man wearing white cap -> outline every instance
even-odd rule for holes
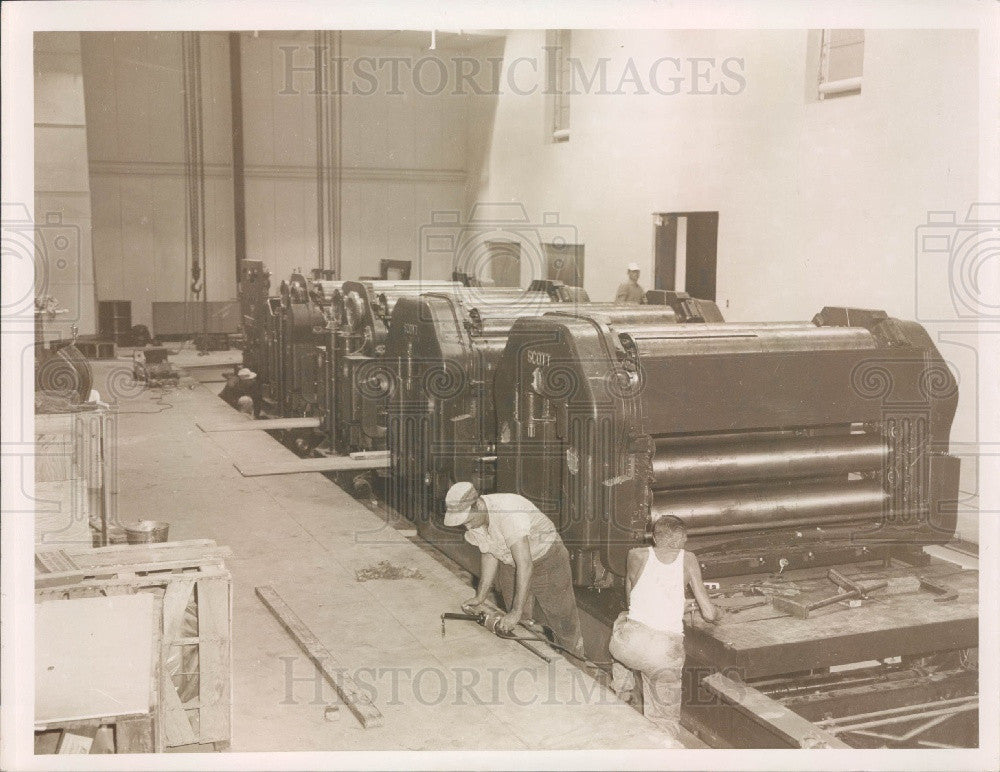
[[[256,373],[245,367],[241,367],[234,376],[227,376],[227,382],[219,396],[228,403],[244,413],[258,417],[260,409],[260,389]]]
[[[569,554],[551,520],[529,500],[517,494],[503,493],[480,495],[470,482],[460,482],[451,487],[446,496],[445,526],[465,526],[465,539],[481,550],[481,569],[478,593],[462,606],[469,612],[479,611],[497,579],[509,613],[498,622],[499,631],[509,632],[525,617],[532,618],[536,600],[545,623],[552,629],[556,642],[579,656],[585,656],[570,567]]]
[[[637,263],[633,262],[628,265],[628,280],[619,286],[615,298],[615,302],[619,304],[646,304],[646,299],[645,291],[638,282],[640,272],[640,268]]]

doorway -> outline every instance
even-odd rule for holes
[[[719,212],[668,212],[654,214],[654,289],[685,291],[695,298],[715,301],[716,297],[716,280],[717,246]]]
[[[487,261],[486,270],[480,272],[479,278],[488,280],[484,284],[500,287],[521,287],[521,244],[511,241],[487,241]]]
[[[567,286],[582,287],[584,276],[584,244],[568,244],[560,242],[558,243],[545,243],[544,247],[547,266],[546,279],[560,281]]]

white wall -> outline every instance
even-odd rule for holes
[[[594,300],[610,300],[630,260],[643,266],[643,283],[651,287],[653,263],[653,212],[719,210],[717,298],[728,321],[809,319],[826,304],[881,308],[898,318],[921,318],[915,306],[915,231],[930,210],[956,210],[960,221],[978,191],[978,50],[975,30],[867,30],[862,93],[821,102],[807,96],[815,71],[808,67],[809,31],[613,31],[573,30],[572,53],[591,71],[599,57],[608,57],[609,91],[615,91],[630,56],[649,94],[634,94],[635,86],[625,83],[624,94],[592,93],[572,96],[570,141],[551,143],[542,90],[526,96],[512,93],[505,79],[493,115],[487,102],[470,111],[471,133],[487,139],[468,168],[482,167],[468,201],[521,201],[532,218],[557,211],[563,223],[574,225],[586,250],[585,287]],[[650,88],[648,73],[653,62],[662,57],[742,58],[746,87],[734,95],[693,95],[689,71],[679,95],[661,96]],[[977,415],[976,363],[965,348],[940,341],[941,352],[963,376],[953,440],[975,440]],[[544,30],[509,33],[504,54],[506,71],[519,56],[543,62]],[[940,275],[922,281],[921,292],[941,306],[950,303],[947,281]],[[974,464],[963,465],[963,491],[977,491]],[[519,67],[521,90],[532,82],[528,67]],[[963,520],[963,536],[974,537],[975,521]],[[936,339],[942,325],[926,324]],[[543,66],[536,81],[544,85]]]
[[[629,56],[645,80],[650,64],[662,56],[743,58],[746,87],[737,95],[582,94],[571,97],[571,141],[553,144],[546,135],[543,95],[500,94],[495,116],[472,117],[474,132],[492,139],[481,151],[487,159],[473,198],[480,201],[520,200],[533,215],[554,210],[577,228],[587,249],[587,288],[594,299],[610,299],[628,261],[639,261],[648,284],[653,270],[653,212],[708,210],[720,211],[718,297],[728,319],[810,318],[825,303],[881,307],[896,315],[913,317],[914,230],[929,209],[965,208],[976,197],[978,87],[976,33],[963,31],[867,31],[864,86],[861,95],[818,102],[805,102],[807,31],[575,31],[572,50],[591,70],[597,57],[608,56],[609,90],[613,90]],[[505,52],[505,66],[520,55],[541,60],[544,31],[511,32]],[[480,121],[493,119],[488,131]]]
[[[131,300],[133,323],[151,326],[151,302],[187,300],[190,282],[190,255],[185,204],[182,39],[180,33],[82,33],[93,211],[97,293],[100,300]],[[209,300],[235,299],[235,287],[228,52],[226,36],[218,33],[203,33],[202,37],[204,134],[204,151],[206,167],[206,247],[202,270]]]
[[[385,84],[372,96],[348,93],[342,96],[342,277],[377,274],[380,259],[417,260],[419,230],[437,209],[460,210],[465,178],[466,137],[465,98],[445,93],[426,97],[415,90],[411,78],[400,78],[400,95],[388,94]],[[316,99],[310,72],[286,73],[289,60],[296,68],[312,66],[313,33],[266,33],[258,36],[242,35],[248,257],[263,260],[278,282],[297,268],[306,270],[318,264],[316,225]],[[427,52],[403,47],[388,48],[344,43],[341,54],[352,61],[364,56],[407,56],[418,59]],[[281,49],[295,46],[290,55]]]
[[[150,323],[152,301],[184,300],[189,283],[190,258],[185,226],[183,104],[180,33],[84,33],[83,38],[99,299],[131,299],[134,323]],[[402,95],[387,94],[384,86],[372,96],[348,94],[343,99],[342,277],[377,274],[380,259],[418,259],[418,234],[434,211],[462,209],[466,158],[466,96],[447,93],[425,97],[414,89],[412,79],[400,79]],[[292,61],[297,68],[312,66],[313,33],[241,33],[247,256],[265,261],[275,285],[297,268],[306,271],[318,264],[316,194],[316,103],[311,72],[292,74],[292,94],[283,94],[288,84],[284,46],[296,46]],[[210,300],[235,299],[230,80],[228,39],[225,33],[203,33],[205,156],[207,171],[207,287]],[[422,49],[344,44],[343,56],[424,56]],[[444,277],[449,269],[438,265],[436,276]]]
[[[45,322],[46,338],[70,337],[70,326],[75,325],[80,334],[93,334],[96,330],[93,260],[91,238],[92,226],[85,111],[79,33],[39,32],[34,36],[35,158],[36,294],[51,295],[65,312]]]

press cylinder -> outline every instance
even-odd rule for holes
[[[886,444],[879,438],[863,433],[832,437],[799,437],[773,441],[742,444],[718,444],[692,447],[658,448],[652,462],[655,489],[690,487],[755,481],[765,479],[798,478],[843,475],[854,472],[880,471],[886,463],[888,451]]]
[[[565,309],[548,310],[547,314],[580,317],[592,317],[613,326],[621,325],[650,324],[673,324],[677,322],[677,314],[668,306],[624,306],[616,304],[577,304]]]
[[[678,325],[672,329],[657,330],[634,327],[620,335],[624,349],[638,353],[639,358],[681,356],[697,354],[727,354],[781,352],[815,352],[827,350],[846,350],[875,349],[875,342],[869,331],[863,328],[828,328],[752,330],[699,330],[693,325]]]
[[[690,535],[786,526],[812,526],[821,523],[871,520],[881,517],[886,496],[879,482],[872,481],[828,481],[792,482],[785,484],[765,486],[749,485],[681,492],[659,491],[654,493],[651,515],[654,521],[663,516],[676,516],[684,522]]]
[[[415,289],[419,292],[427,292],[462,288],[462,283],[445,280],[414,280],[370,280],[362,283],[370,286],[373,292],[379,292]]]
[[[707,323],[694,325],[666,326],[659,330],[647,324],[630,325],[623,322],[615,332],[637,336],[656,336],[660,331],[672,338],[697,338],[742,335],[764,335],[785,330],[803,332],[814,332],[821,329],[834,329],[832,328],[819,328],[809,322],[785,322],[747,323],[732,322],[728,323]],[[836,328],[840,329],[857,329],[855,328]]]

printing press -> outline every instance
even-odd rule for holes
[[[922,547],[950,541],[955,529],[959,461],[947,451],[958,385],[921,325],[864,309],[824,308],[811,323],[693,324],[606,318],[583,309],[516,321],[495,372],[498,489],[522,493],[554,520],[570,552],[580,608],[607,626],[624,607],[623,579],[628,550],[646,543],[651,521],[666,514],[681,518],[723,618],[716,626],[688,615],[685,723],[715,744],[760,747],[970,747],[977,737],[978,573],[930,559]],[[590,656],[600,658],[607,639],[588,642]]]
[[[467,568],[478,572],[478,556],[457,531],[442,526],[445,493],[455,481],[470,480],[482,494],[496,491],[496,401],[507,396],[494,390],[494,375],[511,330],[518,319],[550,315],[589,313],[605,321],[677,323],[677,315],[670,306],[623,306],[607,303],[550,303],[546,297],[530,291],[515,299],[494,296],[481,290],[470,290],[455,294],[430,293],[399,299],[392,316],[384,359],[395,381],[388,402],[389,447],[393,464],[390,503],[399,513],[416,522],[421,534]]]

